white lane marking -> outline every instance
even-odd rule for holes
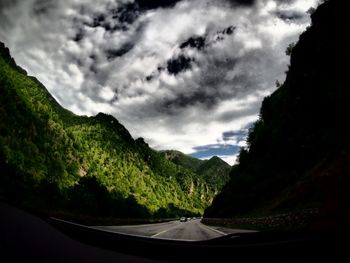
[[[89,226],[76,223],[75,223],[68,221],[64,220],[54,217],[49,217],[54,220],[63,222],[69,224],[78,226],[88,228],[92,228],[93,230],[93,227]]]
[[[122,232],[117,231],[112,229],[105,228],[102,226],[89,226],[76,223],[75,223],[68,221],[53,217],[49,217],[54,220],[63,222],[68,224],[75,225],[80,227],[92,229],[106,232],[119,234],[124,235],[140,237],[148,237],[150,236],[143,235],[133,234]],[[176,222],[175,220],[174,222]],[[169,228],[168,230],[170,230]]]
[[[157,236],[167,232],[167,231],[170,229],[166,230],[160,232],[156,234],[151,236],[152,238],[157,237]]]
[[[112,233],[124,235],[134,236],[139,237],[146,237],[148,236],[134,234],[130,234],[116,231],[111,229],[107,229],[102,227],[96,226],[89,226],[76,223],[75,223],[68,221],[60,219],[53,217],[49,217],[54,220],[63,222],[69,224],[85,228],[96,230]]]
[[[145,235],[135,234],[123,232],[120,232],[113,230],[97,227],[88,227],[90,228],[101,231],[112,233],[118,234],[126,236],[133,236],[138,237],[149,238],[149,237]]]
[[[155,226],[159,226],[163,225],[172,224],[174,222],[178,222],[174,220],[175,221],[171,221],[159,223],[140,224],[132,225],[119,225],[115,226],[111,225],[112,226],[107,226],[105,227],[109,227],[126,228],[131,228],[144,227]],[[103,225],[102,227],[104,227]]]
[[[225,236],[226,234],[227,236],[227,234],[218,230],[203,224],[204,223],[199,222],[201,225],[206,227],[212,230],[213,230],[213,231]]]
[[[158,236],[169,231],[170,230],[171,230],[179,226],[179,224],[176,224],[176,225],[172,227],[162,231],[156,234],[151,236],[151,238],[157,237]]]
[[[189,242],[189,243],[195,241],[199,241],[201,240],[189,239],[174,238],[159,237],[156,239],[169,240],[174,240],[178,241]]]

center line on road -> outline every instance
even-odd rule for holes
[[[157,237],[158,236],[164,233],[165,233],[170,230],[177,227],[179,225],[176,225],[168,229],[162,231],[156,234],[151,236],[151,238]]]
[[[156,234],[151,236],[153,238],[157,236],[167,232],[167,231],[170,229],[166,230],[160,232]]]
[[[211,230],[216,232],[220,234],[225,236],[226,235],[228,234],[223,232],[222,232],[218,230],[208,226],[201,223],[202,225],[210,229]]]

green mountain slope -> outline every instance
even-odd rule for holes
[[[229,174],[231,169],[231,166],[218,157],[216,156],[215,156],[210,159],[205,161],[196,169],[196,173],[202,177],[208,184],[212,186],[218,191],[220,191],[224,185],[228,182],[229,178]]]
[[[319,6],[312,16],[312,24],[300,37],[299,41],[292,50],[290,67],[283,85],[270,96],[264,99],[260,113],[260,118],[250,131],[248,138],[248,148],[240,150],[239,165],[234,167],[231,172],[231,181],[217,197],[205,213],[207,217],[226,217],[251,214],[267,214],[279,211],[297,210],[307,208],[318,208],[323,217],[337,222],[349,219],[350,196],[348,191],[350,184],[350,142],[349,138],[350,130],[348,123],[350,108],[350,84],[346,64],[350,58],[350,50],[347,43],[347,9],[344,2],[330,0]]]
[[[4,45],[0,42],[0,197],[26,207],[44,209],[59,209],[76,213],[125,217],[176,216],[184,213],[200,214],[212,200],[214,193],[203,179],[191,171],[168,160],[161,154],[151,149],[141,138],[134,140],[126,129],[114,117],[101,113],[93,117],[77,116],[61,107],[38,80],[27,75],[25,71],[16,65]]]
[[[166,150],[161,153],[164,154],[165,158],[171,161],[176,164],[184,167],[191,170],[191,171],[195,172],[198,168],[204,161],[187,155],[179,151],[173,150]]]
[[[201,178],[205,180],[212,190],[216,193],[220,192],[223,186],[227,183],[229,179],[229,174],[232,167],[218,157],[215,156],[208,160],[200,160],[187,155],[181,152],[173,150],[168,150],[166,151],[162,151],[166,159],[170,160],[177,165],[181,166],[190,170]]]

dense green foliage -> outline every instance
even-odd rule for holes
[[[215,188],[216,191],[221,191],[222,187],[227,183],[229,179],[229,175],[231,168],[228,164],[218,157],[216,156],[215,156],[210,159],[205,161],[197,168],[196,173],[202,177],[208,184]]]
[[[342,213],[337,219],[344,218],[344,214],[349,214],[350,200],[348,192],[349,185],[350,157],[350,127],[347,122],[350,111],[350,83],[345,63],[349,61],[350,55],[347,39],[347,9],[344,2],[330,0],[319,6],[312,16],[312,25],[301,35],[298,43],[294,46],[290,46],[288,51],[291,55],[291,64],[284,83],[270,96],[264,99],[261,107],[260,118],[251,129],[248,138],[248,147],[240,151],[239,164],[231,170],[231,180],[213,202],[212,206],[207,209],[205,214],[210,217],[233,216],[248,214],[270,213],[275,211],[302,209],[308,207],[316,207],[326,214],[333,216]]]
[[[184,167],[191,170],[191,171],[195,172],[198,168],[203,162],[204,161],[187,155],[179,151],[173,150],[167,150],[161,152],[164,154],[165,158],[171,161],[176,164]]]
[[[129,133],[114,117],[101,113],[93,117],[77,116],[61,107],[38,80],[27,75],[25,71],[16,65],[4,45],[0,42],[0,196],[23,206],[42,209],[52,209],[96,215],[128,217],[176,216],[202,213],[214,197],[214,192],[201,177],[191,171],[168,160],[162,154],[151,149],[142,138],[134,140]]]
[[[190,170],[201,178],[205,180],[208,185],[213,191],[217,193],[221,191],[222,187],[227,183],[229,179],[229,174],[232,167],[218,157],[215,156],[208,160],[200,160],[184,154],[178,151],[172,150],[168,150],[162,152],[166,158],[176,164],[186,168]]]

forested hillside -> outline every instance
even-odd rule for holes
[[[204,179],[211,188],[213,190],[216,192],[220,192],[223,186],[227,183],[229,179],[229,174],[232,167],[218,157],[216,155],[208,160],[200,160],[184,154],[178,151],[171,150],[167,150],[162,152],[166,158],[176,164],[191,170],[193,173],[197,174],[200,178]]]
[[[265,98],[262,104],[259,119],[251,129],[248,138],[248,147],[241,150],[239,157],[239,164],[232,169],[230,182],[214,200],[213,205],[204,213],[209,217],[233,217],[233,216],[270,214],[280,211],[292,211],[313,208],[319,209],[321,216],[328,222],[346,222],[349,218],[350,197],[349,193],[350,179],[350,142],[349,138],[350,130],[348,123],[350,108],[350,85],[347,62],[350,58],[350,51],[347,40],[348,34],[346,1],[331,0],[321,4],[312,15],[312,24],[302,35],[291,51],[290,63],[285,82],[272,95]]]
[[[60,210],[83,214],[124,217],[160,217],[177,216],[185,214],[201,214],[213,198],[214,192],[205,180],[189,169],[179,166],[168,160],[161,154],[151,149],[142,138],[134,140],[126,129],[114,117],[101,113],[93,117],[77,116],[61,107],[36,78],[27,76],[24,70],[17,66],[4,44],[0,43],[0,197],[22,206],[35,209]]]

